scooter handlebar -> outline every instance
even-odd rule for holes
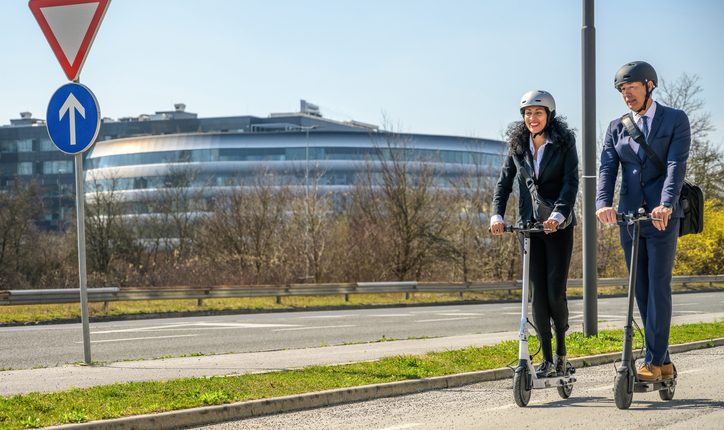
[[[513,233],[517,232],[522,233],[530,233],[543,232],[545,231],[544,227],[542,223],[530,223],[524,226],[518,225],[511,225],[509,224],[504,226],[504,232],[509,233]],[[489,227],[488,231],[492,230]]]
[[[640,208],[637,213],[616,213],[616,219],[618,223],[631,224],[652,221],[661,219],[652,217],[651,214],[647,214],[643,208]]]

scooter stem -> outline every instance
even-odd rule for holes
[[[640,224],[636,221],[633,225],[633,232],[630,267],[629,274],[628,304],[626,326],[624,328],[624,344],[622,356],[622,361],[621,368],[627,369],[632,362],[632,346],[634,334],[633,327],[633,315],[635,295],[637,270],[638,250],[640,231]]]

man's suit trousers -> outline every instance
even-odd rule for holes
[[[671,282],[679,229],[680,218],[672,218],[663,232],[658,230],[650,223],[642,223],[639,241],[635,296],[645,331],[646,354],[645,361],[657,365],[669,362],[668,346],[672,309]],[[630,263],[633,227],[621,226],[620,240],[625,254],[627,265],[630,271]]]

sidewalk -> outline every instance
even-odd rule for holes
[[[496,344],[502,341],[517,339],[517,331],[455,336],[439,338],[408,340],[289,350],[231,354],[138,361],[127,361],[95,366],[71,365],[51,368],[29,369],[0,372],[0,397],[33,392],[51,392],[134,381],[167,380],[180,378],[267,372],[284,370],[312,365],[325,365],[374,360],[389,356],[405,354],[423,354],[429,352]],[[706,314],[700,314],[673,318],[672,324],[718,321],[724,318],[724,312]],[[622,322],[603,325],[599,329],[621,328]]]

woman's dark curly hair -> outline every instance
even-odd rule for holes
[[[553,145],[559,145],[565,148],[569,148],[575,144],[575,131],[568,127],[565,117],[556,116],[547,128],[546,133]],[[528,147],[530,132],[525,125],[524,121],[521,120],[510,124],[506,132],[506,137],[509,147],[510,154],[523,155],[524,149]]]

